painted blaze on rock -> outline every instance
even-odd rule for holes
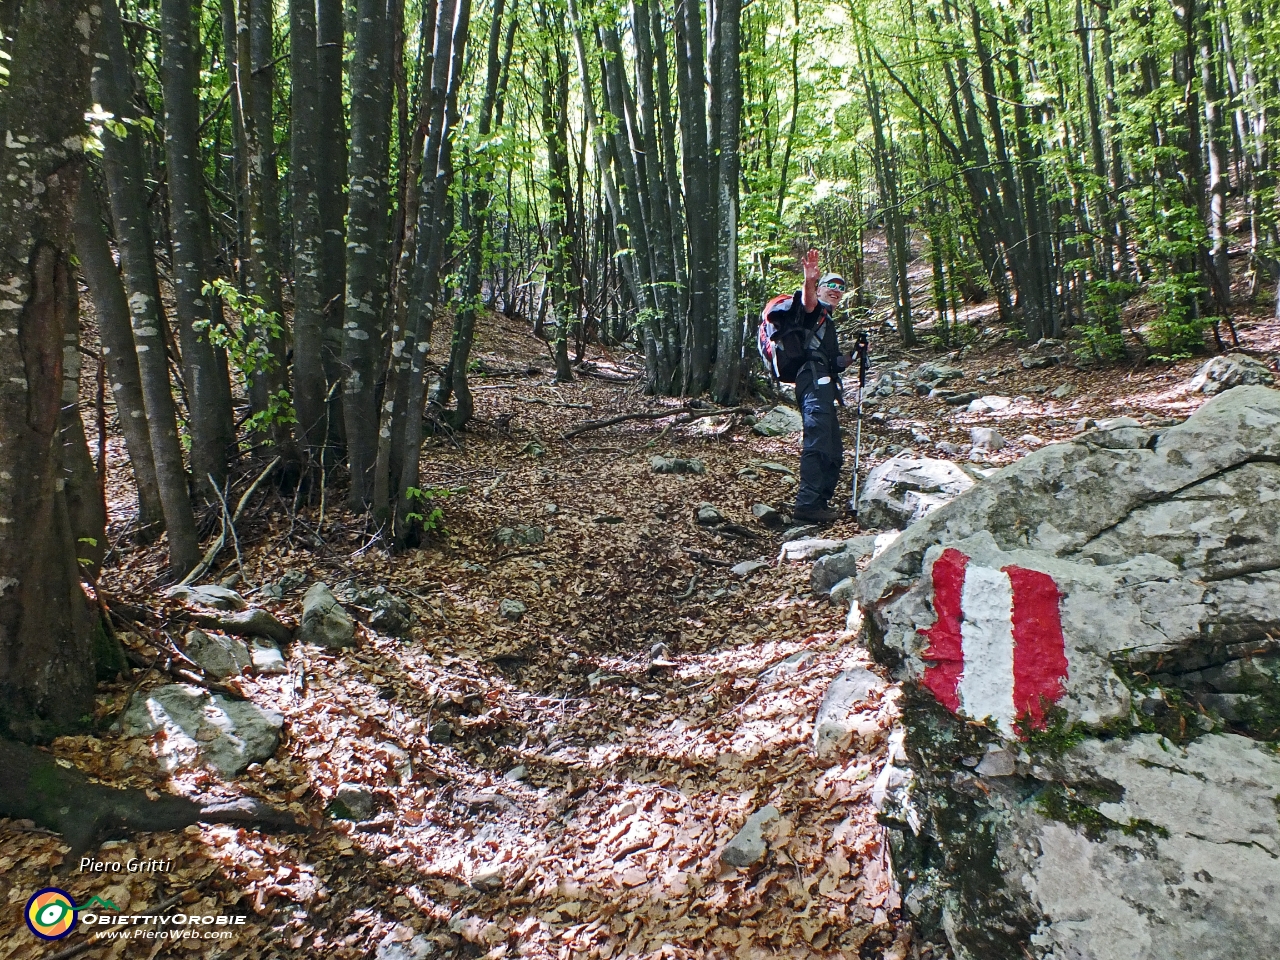
[[[1042,572],[1013,565],[995,569],[970,563],[970,556],[949,547],[935,560],[931,573],[936,621],[931,628],[917,631],[930,641],[920,656],[933,664],[923,672],[922,682],[952,713],[963,713],[976,719],[993,718],[1003,734],[1013,736],[1017,728],[1044,729],[1046,707],[1062,698],[1069,670],[1059,609],[1061,594],[1053,578]]]

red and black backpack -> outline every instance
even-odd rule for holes
[[[771,299],[762,310],[757,339],[760,356],[769,375],[780,382],[794,383],[801,368],[808,360],[822,356],[822,341],[828,311],[820,308],[816,313],[816,320],[806,320],[801,292],[783,294]]]

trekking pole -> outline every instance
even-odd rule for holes
[[[869,364],[869,341],[866,331],[860,331],[857,336],[854,352],[858,359],[858,371],[859,381],[855,439],[855,461],[853,471],[850,508],[856,522],[858,518],[858,496],[863,399],[867,372]]]

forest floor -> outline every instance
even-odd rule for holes
[[[87,957],[194,955],[213,957],[622,957],[942,957],[942,950],[913,941],[889,875],[888,855],[870,798],[895,718],[895,689],[867,706],[859,745],[839,757],[818,760],[812,750],[814,713],[830,678],[868,658],[845,628],[845,611],[809,593],[809,564],[775,563],[783,536],[754,523],[750,507],[793,498],[799,438],[759,438],[735,415],[693,421],[633,420],[565,439],[562,434],[585,421],[661,407],[643,394],[635,359],[591,348],[584,376],[557,386],[545,347],[518,324],[493,316],[476,346],[476,424],[464,435],[434,438],[426,452],[423,486],[442,491],[443,526],[423,548],[389,556],[339,504],[293,504],[276,492],[258,498],[240,526],[239,554],[224,550],[215,576],[292,624],[299,617],[301,588],[276,601],[258,590],[296,571],[302,583],[383,585],[411,605],[415,625],[401,640],[359,626],[356,647],[336,654],[294,642],[286,652],[290,673],[235,681],[251,701],[285,715],[285,735],[275,756],[228,783],[207,772],[166,775],[146,743],[107,732],[139,677],[100,687],[101,734],[56,740],[53,753],[105,782],[208,798],[250,795],[291,811],[314,828],[309,834],[267,833],[231,826],[193,826],[178,834],[139,834],[94,853],[102,860],[170,859],[171,872],[127,875],[78,870],[59,839],[22,822],[0,821],[0,958],[52,957],[83,941]],[[898,449],[930,450],[920,436],[964,442],[972,425],[994,426],[1011,442],[987,461],[998,466],[1075,432],[1078,420],[1123,415],[1183,418],[1201,401],[1183,388],[1202,358],[1162,367],[1022,370],[1013,343],[992,336],[956,354],[888,349],[877,364],[945,359],[967,371],[955,388],[1018,398],[1000,413],[977,415],[914,396],[887,398],[864,424],[862,471]],[[23,930],[22,907],[34,890],[63,887],[80,903],[95,894],[135,913],[185,890],[189,912],[247,916],[228,941],[72,938],[48,947]],[[149,608],[159,628],[180,633],[179,606],[161,597],[162,548],[118,542],[101,587],[111,601]],[[752,868],[725,867],[717,856],[751,812],[769,803],[784,816],[765,861]],[[378,812],[364,824],[334,819],[325,811],[342,782],[372,788]],[[127,531],[133,504],[122,446],[110,437],[112,530]],[[1280,325],[1259,315],[1238,324],[1244,347],[1271,358],[1280,347]],[[704,474],[657,475],[649,467],[651,455],[700,458]],[[802,650],[814,656],[799,673],[762,681],[764,668]],[[734,523],[728,530],[697,525],[696,506],[710,502]],[[742,579],[729,566],[752,558],[770,563]],[[861,532],[848,518],[822,533],[838,539]],[[525,604],[518,622],[499,614],[503,599]],[[842,409],[852,463],[853,407]],[[1073,386],[1070,398],[1047,398],[1063,382]],[[505,527],[533,542],[502,543]]]

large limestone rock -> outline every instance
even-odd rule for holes
[[[125,736],[149,736],[160,733],[153,745],[163,767],[169,771],[207,765],[228,778],[243,772],[251,763],[267,759],[275,753],[284,718],[277,712],[260,708],[249,702],[235,701],[193,685],[169,684],[135,695],[120,721]]]
[[[1258,944],[1280,943],[1280,759],[1272,748],[1280,717],[1280,392],[1255,385],[1220,393],[1183,424],[1157,429],[1122,422],[1034,452],[913,525],[861,573],[857,593],[869,648],[902,681],[909,784],[886,801],[906,907],[925,936],[947,937],[958,960],[1221,958],[1258,955]]]
[[[192,629],[185,637],[186,648],[185,652],[211,676],[218,679],[239,675],[247,668],[252,665],[253,659],[248,646],[239,638],[211,635],[199,629]]]
[[[303,642],[330,648],[341,648],[354,644],[354,621],[338,602],[327,586],[321,582],[316,582],[304,595],[302,616],[298,637]]]
[[[896,456],[871,469],[860,491],[857,508],[860,525],[865,528],[904,527],[917,521],[972,487],[976,481],[953,462],[944,460]]]

